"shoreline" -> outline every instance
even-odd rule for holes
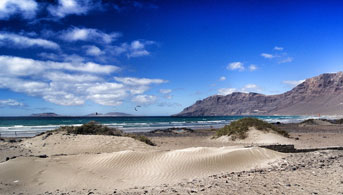
[[[136,117],[114,117],[115,121],[111,122],[107,120],[113,120],[113,117],[107,117],[104,122],[104,117],[82,117],[83,122],[86,123],[90,121],[87,119],[101,119],[99,122],[109,127],[116,128],[128,133],[147,132],[158,129],[175,128],[191,128],[195,130],[221,128],[227,124],[242,117],[248,117],[244,116],[216,117],[178,117],[165,117],[156,117],[164,119],[162,120],[153,121],[157,119],[155,117],[145,117],[146,121],[135,121]],[[79,121],[75,121],[76,123],[68,124],[74,121],[69,121],[57,124],[49,124],[53,122],[58,123],[57,119],[61,119],[58,117],[33,117],[39,120],[30,122],[26,121],[25,124],[20,123],[20,116],[18,122],[9,126],[10,122],[2,121],[2,124],[8,124],[0,127],[0,137],[33,137],[38,134],[47,131],[56,129],[62,126],[80,126],[84,124]],[[297,123],[309,119],[325,119],[332,120],[339,118],[336,116],[330,116],[329,118],[321,117],[306,116],[306,118],[295,116],[257,116],[270,123],[279,123],[286,124]],[[197,119],[189,121],[188,118]],[[36,124],[42,119],[41,124]],[[179,120],[174,120],[176,118]],[[30,124],[34,122],[35,124]],[[0,121],[1,123],[1,116]]]
[[[249,143],[226,141],[219,139],[212,139],[216,129],[209,129],[197,130],[185,129],[181,131],[177,129],[162,130],[146,133],[138,133],[151,139],[157,146],[148,146],[129,137],[106,136],[100,135],[71,135],[61,132],[46,133],[32,138],[23,138],[19,141],[0,140],[0,174],[5,176],[0,179],[0,192],[7,194],[17,193],[32,194],[60,194],[64,193],[75,194],[133,194],[229,194],[236,193],[243,194],[284,193],[288,194],[301,193],[340,194],[343,184],[343,150],[329,150],[328,147],[343,147],[343,124],[337,125],[325,125],[277,124],[278,127],[290,133],[290,141],[301,152],[282,153],[261,147],[266,144]],[[324,178],[328,178],[335,183],[329,184]],[[312,150],[327,147],[327,150]],[[305,182],[309,180],[317,185]],[[140,178],[146,178],[144,183]]]

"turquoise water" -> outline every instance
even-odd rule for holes
[[[91,121],[96,121],[102,124],[117,128],[127,132],[145,132],[160,128],[181,127],[187,127],[196,129],[207,128],[215,128],[222,127],[230,122],[245,117],[243,116],[226,116],[204,117],[183,117],[158,116],[154,117],[0,117],[0,133],[2,137],[20,137],[33,136],[44,131],[56,129],[61,126],[70,125],[78,126]],[[279,122],[286,123],[302,121],[310,117],[298,116],[253,116],[269,122]]]

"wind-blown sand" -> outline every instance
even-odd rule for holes
[[[48,155],[61,154],[88,154],[107,153],[120,151],[127,150],[144,151],[149,150],[153,150],[154,148],[142,142],[133,139],[128,137],[114,136],[96,135],[68,135],[62,132],[58,132],[46,137],[46,135],[34,137],[34,138],[25,140],[19,145],[26,149],[31,150],[34,155],[44,154]]]
[[[238,144],[238,143],[243,144],[294,144],[294,141],[281,135],[271,131],[267,132],[259,130],[253,127],[250,127],[248,132],[247,133],[247,138],[243,139],[238,139],[232,140],[231,136],[222,136],[212,140],[216,141],[223,142],[230,142]]]
[[[156,185],[166,183],[173,183],[187,179],[206,176],[223,172],[241,171],[257,167],[266,167],[267,163],[283,157],[283,154],[263,148],[248,148],[234,147],[208,148],[200,147],[198,148],[189,148],[181,150],[140,152],[134,151],[125,151],[109,153],[83,155],[57,156],[42,159],[40,158],[20,157],[0,164],[0,175],[2,175],[1,182],[15,184],[8,191],[39,193],[46,191],[53,191],[57,189],[64,190],[68,189],[81,190],[90,186],[94,188],[101,189],[105,192],[110,192],[113,188],[122,189],[137,186]]]
[[[158,145],[154,147],[128,137],[89,135],[69,135],[60,132],[47,136],[47,134],[14,143],[0,141],[0,194],[22,193],[27,194],[67,194],[113,194],[113,192],[124,194],[187,194],[191,193],[210,194],[304,194],[318,193],[329,194],[343,194],[343,151],[330,151],[290,154],[285,154],[262,148],[256,146],[268,143],[293,143],[297,146],[303,146],[307,148],[322,146],[334,146],[343,145],[341,139],[343,134],[336,130],[334,132],[318,131],[314,134],[303,131],[291,132],[291,139],[285,138],[279,135],[250,129],[247,139],[233,141],[227,138],[212,139],[214,131],[200,131],[183,135],[167,136],[162,134],[149,136]],[[36,155],[48,155],[41,158]],[[245,147],[249,145],[255,145],[255,147]],[[6,156],[11,158],[6,161]],[[12,155],[17,158],[11,159]]]

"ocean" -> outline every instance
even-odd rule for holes
[[[52,130],[62,126],[79,126],[90,121],[95,121],[105,125],[123,130],[125,132],[146,132],[157,129],[169,128],[174,127],[178,128],[185,127],[196,129],[213,128],[219,128],[235,120],[245,117],[246,116],[225,116],[203,117],[182,117],[160,116],[151,116],[147,117],[0,117],[0,137],[31,137],[48,130]],[[297,122],[314,117],[296,116],[251,116],[270,122],[277,122],[286,123]]]

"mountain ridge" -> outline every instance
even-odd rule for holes
[[[267,95],[256,93],[249,93],[235,92],[226,96],[218,95],[214,95],[198,101],[194,104],[186,108],[178,114],[173,116],[219,116],[242,115],[321,115],[343,115],[343,72],[338,72],[336,73],[325,73],[318,76],[307,79],[302,83],[290,90],[284,93],[276,95]]]

